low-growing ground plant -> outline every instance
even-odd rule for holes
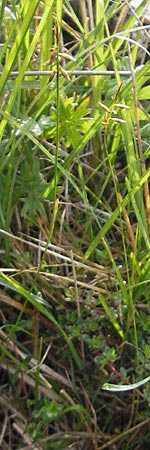
[[[149,409],[150,395],[149,383],[150,353],[149,285],[150,253],[149,139],[150,91],[148,0],[135,5],[134,2],[103,0],[81,0],[7,1],[0,2],[1,15],[0,77],[1,109],[0,138],[0,227],[1,248],[0,268],[1,324],[0,330],[1,408],[0,447],[49,450],[97,450],[108,449],[141,450],[149,444],[150,413]]]

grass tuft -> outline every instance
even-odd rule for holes
[[[149,446],[149,370],[150,364],[149,313],[150,227],[149,162],[150,144],[149,140],[150,92],[149,43],[148,0],[144,0],[137,8],[125,1],[57,0],[9,2],[4,1],[0,5],[1,44],[0,61],[1,122],[0,127],[0,232],[1,246],[0,293],[1,303],[0,316],[1,418],[0,447],[7,448],[11,444],[11,448],[37,448],[41,450],[83,450],[121,449],[140,450]]]

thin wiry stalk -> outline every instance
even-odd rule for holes
[[[105,75],[109,76],[111,75],[115,75],[115,71],[113,70],[91,70],[88,69],[84,70],[66,70],[66,72],[70,77],[70,75],[83,76],[92,76]],[[48,71],[42,70],[32,70],[30,71],[26,71],[24,72],[24,76],[45,76],[52,75],[53,71],[51,70],[46,70]],[[119,75],[128,76],[128,75],[131,76],[131,71],[129,70],[121,70],[123,71],[118,71]],[[20,73],[17,71],[13,71],[8,75],[11,77],[15,77]],[[0,72],[0,75],[2,75],[2,72]],[[149,76],[149,74],[146,75]],[[135,71],[136,73],[136,68]]]

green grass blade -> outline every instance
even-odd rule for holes
[[[150,169],[149,167],[143,176],[142,175],[139,181],[131,190],[125,197],[118,207],[114,211],[111,216],[99,232],[89,247],[86,251],[84,256],[87,260],[90,256],[94,250],[98,247],[99,243],[109,230],[122,211],[124,207],[126,207],[128,203],[135,195],[138,191],[143,185],[150,175]],[[147,242],[147,246],[150,250],[150,243],[148,240]]]
[[[108,300],[105,300],[104,295],[103,297],[100,293],[99,298],[99,300],[103,307],[105,312],[106,312],[108,318],[115,329],[121,338],[122,340],[123,338],[124,341],[125,337],[124,333],[121,327],[115,317],[110,308],[108,304]]]
[[[26,16],[25,16],[19,31],[18,32],[16,38],[8,56],[7,59],[3,72],[0,79],[0,92],[2,93],[9,75],[9,74],[16,59],[19,51],[23,43],[24,39],[34,15],[34,13],[38,5],[39,1],[40,0],[32,0],[34,1],[30,2],[28,10]]]
[[[45,22],[42,33],[41,53],[40,62],[40,69],[43,70],[43,66],[45,62],[49,60],[50,56],[50,48],[52,48],[53,42],[53,19],[52,12],[51,8],[49,9],[49,0],[44,0],[44,8],[45,12],[48,8],[49,12],[48,16],[47,14],[47,19]],[[41,77],[40,79],[40,83],[41,89],[45,86],[47,85],[49,77]],[[45,69],[48,70],[49,70],[49,66],[46,66]],[[45,92],[45,96],[46,98],[46,94]],[[43,98],[42,101],[43,103]]]
[[[12,108],[23,78],[25,70],[26,70],[30,62],[33,53],[46,22],[48,16],[53,4],[54,0],[50,0],[49,6],[44,12],[41,20],[34,36],[31,43],[23,63],[18,76],[15,83],[13,91],[10,96],[6,109],[8,114]],[[0,80],[0,92],[4,87],[13,63],[17,55],[23,40],[25,34],[32,18],[35,8],[31,7],[28,19],[26,18],[23,23],[22,28],[21,26],[22,33],[20,32],[12,48],[12,54],[10,53],[9,57],[8,72],[5,66],[2,76]],[[0,128],[0,137],[1,139],[7,122],[4,118],[1,123]],[[36,8],[38,1],[36,0]],[[32,16],[31,14],[32,11]]]

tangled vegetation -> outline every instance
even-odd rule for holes
[[[40,0],[2,0],[0,4],[1,14],[0,78],[1,106],[0,141],[0,295],[1,305],[0,348],[1,388],[0,405],[0,447],[4,450],[22,449],[47,450],[142,450],[150,445],[150,319],[149,315],[150,231],[149,159],[150,155],[150,65],[148,0],[143,0],[135,10],[135,2],[104,0]]]

